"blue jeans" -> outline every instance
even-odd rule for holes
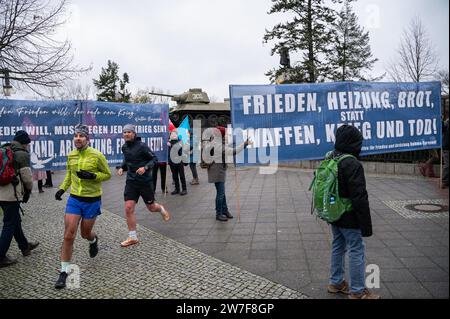
[[[226,202],[225,187],[225,183],[223,182],[217,182],[215,183],[216,191],[216,215],[220,215],[225,214],[228,210],[227,204]]]
[[[341,228],[331,224],[333,234],[332,253],[330,275],[330,284],[337,285],[341,284],[343,282],[345,273],[345,254],[348,249],[349,255],[349,267],[350,289],[350,293],[361,293],[365,287],[365,245],[361,235],[361,229],[353,229]]]
[[[3,210],[3,228],[0,237],[0,259],[4,257],[9,249],[11,242],[14,237],[21,251],[28,249],[28,242],[23,232],[21,224],[21,218],[19,210],[19,202],[9,202],[1,201],[0,205]]]

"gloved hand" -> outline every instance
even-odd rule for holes
[[[25,193],[23,195],[22,201],[23,203],[27,203],[30,197],[31,192],[29,191],[25,191]]]
[[[96,174],[83,170],[81,170],[76,172],[77,176],[81,179],[92,179],[90,180],[96,179]]]
[[[59,189],[56,193],[55,195],[55,199],[58,200],[62,200],[62,197],[61,197],[64,193],[65,191],[61,189]]]

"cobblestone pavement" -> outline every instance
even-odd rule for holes
[[[254,168],[230,169],[227,177],[226,190],[228,206],[235,218],[226,222],[215,221],[214,204],[215,190],[213,185],[207,183],[206,171],[199,168],[200,185],[188,186],[188,196],[163,196],[158,183],[156,199],[171,210],[173,218],[169,223],[164,223],[159,215],[150,214],[140,200],[137,207],[138,235],[144,242],[138,246],[123,250],[117,244],[128,236],[123,215],[123,189],[126,178],[115,176],[104,185],[103,207],[115,214],[104,213],[99,219],[97,227],[100,237],[100,247],[103,251],[93,261],[88,257],[86,241],[76,240],[76,253],[74,261],[82,268],[82,288],[77,291],[56,292],[51,288],[56,279],[59,262],[58,258],[63,229],[62,221],[63,203],[52,200],[55,189],[40,194],[34,193],[27,210],[32,211],[24,221],[25,229],[36,234],[39,241],[45,241],[35,254],[27,258],[19,257],[20,264],[9,269],[0,269],[0,281],[7,280],[8,290],[24,296],[92,298],[96,295],[125,298],[145,297],[206,298],[251,297],[286,297],[299,298],[305,295],[317,298],[342,298],[327,293],[325,287],[328,281],[331,235],[328,225],[310,214],[310,194],[307,190],[311,181],[312,170],[281,169],[274,175],[262,175]],[[448,190],[439,190],[436,179],[389,175],[366,175],[374,233],[372,237],[365,239],[367,264],[376,264],[380,270],[381,287],[374,290],[385,298],[449,298],[449,243]],[[405,205],[419,204],[418,208],[426,208],[426,202],[443,205],[448,211],[439,213],[405,212]],[[63,175],[59,172],[54,175],[55,187],[61,182]],[[190,181],[190,170],[186,167],[186,180]],[[40,267],[35,271],[29,271],[33,267]]]
[[[228,171],[226,190],[228,206],[235,218],[224,223],[215,220],[214,204],[215,190],[213,184],[208,184],[205,170],[199,168],[200,185],[188,186],[188,196],[163,195],[158,184],[157,201],[165,203],[172,212],[174,218],[168,224],[150,215],[140,201],[137,211],[138,223],[196,249],[234,265],[316,298],[342,298],[327,293],[325,288],[328,282],[332,232],[326,223],[317,219],[310,214],[311,194],[308,190],[312,177],[312,170],[290,169],[280,169],[274,175],[260,175],[257,168],[240,168],[235,175],[234,168]],[[374,290],[385,298],[449,298],[449,245],[448,190],[439,190],[437,179],[427,179],[413,176],[375,175],[367,174],[366,178],[372,217],[374,235],[366,240],[366,264],[375,264],[379,267],[381,284],[379,289]],[[104,202],[106,207],[123,217],[123,200],[122,196],[125,179],[116,176],[104,187],[107,193],[115,195]],[[446,204],[447,213],[423,213],[419,218],[412,213],[405,219],[403,204],[424,201]],[[190,169],[186,167],[186,176],[188,183],[191,178]],[[240,207],[240,221],[236,218],[238,214],[238,199]],[[169,181],[170,192],[174,188]],[[239,184],[239,197],[236,189]]]
[[[54,200],[54,191],[46,190],[44,194],[33,193],[30,203],[24,206],[26,213],[23,219],[24,231],[29,240],[38,240],[40,245],[29,257],[22,257],[14,241],[8,254],[12,257],[17,257],[20,263],[0,270],[0,298],[160,298],[254,298],[258,299],[271,298],[307,298],[298,292],[217,259],[153,231],[143,226],[138,227],[141,244],[123,249],[119,244],[123,239],[125,220],[105,210],[97,220],[95,229],[99,237],[99,255],[92,260],[88,254],[88,243],[78,235],[75,244],[73,262],[80,267],[80,288],[74,289],[55,290],[53,286],[58,276],[60,263],[59,256],[64,227],[63,219],[64,201],[60,202]]]

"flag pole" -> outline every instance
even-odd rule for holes
[[[235,174],[236,195],[237,201],[237,219],[239,223],[240,221],[240,190],[238,177],[236,163],[234,168]]]
[[[167,181],[168,169],[167,169],[169,165],[167,164],[169,163],[165,163],[166,167],[165,168],[166,172],[165,177],[165,182],[164,187],[165,191],[164,192],[164,197],[166,201],[167,199],[167,192],[168,194],[167,185]]]

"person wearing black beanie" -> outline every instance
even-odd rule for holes
[[[29,135],[25,131],[21,130],[16,132],[15,136],[11,144],[6,144],[2,146],[2,150],[10,148],[13,154],[14,165],[17,172],[15,180],[5,185],[0,185],[0,206],[3,211],[3,225],[0,237],[0,268],[10,266],[18,261],[5,255],[8,251],[13,238],[16,240],[23,256],[29,256],[32,250],[36,248],[39,244],[38,242],[32,242],[28,241],[22,229],[20,211],[20,204],[25,203],[29,200],[33,184],[30,162],[30,155],[27,149],[27,145],[31,142]]]
[[[23,130],[18,130],[20,131],[17,131],[13,140],[18,142],[23,145],[31,144],[30,143],[31,141],[29,136],[27,132]]]

